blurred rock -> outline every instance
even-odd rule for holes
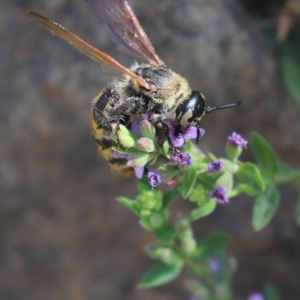
[[[0,88],[1,92],[0,111],[0,157],[1,222],[0,235],[0,299],[80,300],[85,299],[183,299],[188,297],[179,283],[155,290],[135,291],[134,285],[151,263],[142,251],[142,247],[151,240],[151,236],[141,230],[135,217],[114,200],[119,195],[135,196],[135,179],[124,178],[111,172],[107,163],[98,157],[90,126],[91,100],[109,80],[98,65],[29,20],[25,11],[32,9],[56,21],[129,66],[134,59],[116,51],[115,46],[110,40],[105,26],[85,8],[83,3],[68,0],[54,1],[31,0],[15,2],[5,0],[0,3],[1,68]],[[202,148],[222,155],[226,138],[233,130],[248,138],[253,129],[259,131],[273,144],[283,160],[298,167],[300,144],[299,109],[287,93],[280,78],[276,58],[264,36],[255,27],[252,21],[234,0],[175,0],[129,0],[162,59],[175,71],[188,78],[193,89],[203,91],[210,106],[242,100],[242,107],[208,115],[203,122],[206,134],[201,143]],[[200,237],[217,229],[232,232],[235,236],[231,250],[240,260],[241,268],[237,278],[237,294],[242,297],[259,288],[270,279],[278,283],[286,299],[296,300],[300,292],[297,280],[299,273],[299,230],[291,220],[294,193],[284,189],[283,211],[263,233],[254,233],[250,227],[251,203],[248,199],[239,199],[202,222],[197,231]],[[186,209],[185,204],[181,203],[175,208]]]

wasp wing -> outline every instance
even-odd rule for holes
[[[89,57],[94,60],[98,62],[106,64],[115,68],[123,73],[128,75],[137,82],[139,86],[144,88],[148,90],[152,87],[142,78],[134,73],[130,70],[119,63],[114,59],[107,54],[96,48],[83,40],[76,35],[66,29],[62,26],[58,24],[39,14],[32,11],[28,12],[29,17],[46,28],[54,35],[66,41],[81,52]]]
[[[106,24],[109,28],[113,41],[117,44],[119,49],[130,54],[133,54],[147,61],[154,66],[160,66],[165,64],[157,54],[153,46],[139,22],[131,7],[126,0],[86,0],[86,2],[90,7]]]

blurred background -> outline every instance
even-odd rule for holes
[[[103,23],[88,11],[83,1],[60,0],[44,1],[32,0],[16,1],[2,0],[0,12],[0,123],[0,299],[44,300],[145,299],[189,299],[180,279],[169,285],[151,290],[136,290],[135,284],[152,263],[143,251],[143,247],[152,241],[152,236],[141,229],[135,216],[115,201],[117,196],[135,197],[136,191],[136,179],[122,177],[111,172],[107,162],[99,158],[91,132],[91,100],[110,80],[102,71],[100,65],[90,60],[28,19],[26,12],[31,9],[49,17],[103,50],[127,66],[135,60],[117,51]],[[292,9],[297,1],[177,0],[131,0],[129,1],[159,54],[168,66],[188,79],[193,89],[203,92],[210,106],[241,100],[243,105],[238,108],[214,113],[205,118],[201,126],[207,131],[200,144],[203,150],[223,156],[226,137],[234,130],[247,139],[252,131],[258,131],[274,146],[281,159],[295,168],[299,167],[300,141],[300,108],[298,103],[300,80],[297,47],[297,9]],[[300,231],[293,219],[293,209],[297,200],[295,188],[290,186],[283,189],[280,211],[269,226],[260,232],[256,232],[251,228],[252,198],[233,199],[230,205],[218,208],[213,215],[195,224],[198,238],[204,237],[213,232],[223,231],[233,234],[233,239],[229,251],[237,260],[239,265],[234,284],[236,299],[245,299],[252,291],[261,291],[266,283],[273,282],[277,286],[283,299],[297,300],[300,294]],[[180,211],[189,208],[182,199],[174,209]],[[245,159],[251,159],[250,149],[243,154]]]

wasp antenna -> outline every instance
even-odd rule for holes
[[[237,101],[239,102],[231,103],[227,104],[213,107],[209,107],[204,110],[206,111],[204,112],[209,113],[215,110],[219,110],[228,108],[235,107],[241,104],[241,101]]]

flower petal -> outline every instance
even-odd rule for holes
[[[182,135],[184,139],[196,139],[197,137],[197,128],[194,126],[190,126],[188,127],[187,127],[184,131]],[[200,132],[201,134],[201,130],[200,128]]]
[[[128,158],[128,154],[118,153],[120,152],[114,151],[113,150],[113,154],[114,158]]]
[[[142,167],[140,167],[134,168],[135,174],[138,179],[141,179],[143,177],[144,173],[144,169],[145,169],[143,165]]]
[[[130,130],[138,136],[141,136],[140,130],[139,128],[139,124],[137,122],[133,122],[131,125]]]

